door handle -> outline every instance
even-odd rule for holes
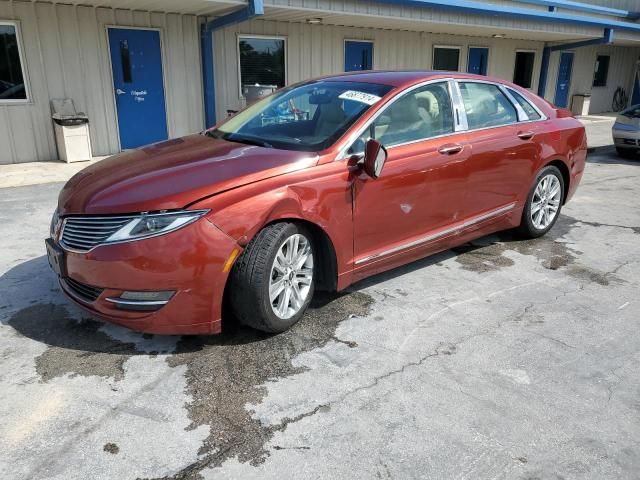
[[[520,131],[522,132],[518,132],[517,135],[520,139],[527,140],[533,138],[535,134],[533,131]]]
[[[451,155],[456,154],[462,151],[464,147],[460,144],[445,144],[438,149],[439,153],[446,155]]]

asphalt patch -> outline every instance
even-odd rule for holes
[[[194,429],[201,425],[210,426],[210,433],[199,451],[199,460],[167,479],[188,479],[201,478],[200,473],[203,469],[220,466],[225,460],[235,457],[240,461],[256,465],[264,461],[269,454],[266,444],[276,432],[285,430],[289,424],[329,409],[321,405],[298,417],[287,419],[277,425],[264,425],[252,417],[245,405],[260,403],[267,392],[265,385],[271,380],[297,374],[305,369],[293,366],[291,359],[301,353],[317,349],[336,339],[335,334],[338,324],[349,317],[366,315],[373,301],[371,297],[361,292],[333,294],[317,292],[309,309],[301,321],[288,331],[277,335],[269,335],[239,326],[218,336],[204,337],[185,337],[179,342],[177,352],[166,360],[171,367],[186,365],[187,393],[194,399],[186,405],[192,423],[189,428]],[[356,348],[355,343],[340,339],[349,348]]]
[[[64,305],[46,304],[36,304],[20,310],[13,315],[8,322],[18,333],[48,346],[46,350],[35,359],[36,370],[42,382],[47,382],[54,378],[69,375],[109,377],[119,380],[124,376],[123,365],[130,356],[137,353],[132,343],[123,343],[110,337],[99,330],[102,323],[89,319],[78,320],[71,317]]]
[[[621,228],[629,228],[636,233],[635,227],[597,224],[582,221],[565,215],[561,215],[554,226],[545,236],[535,239],[521,239],[514,231],[504,231],[472,241],[451,250],[457,255],[456,260],[466,270],[482,273],[497,270],[514,265],[514,261],[503,254],[507,251],[515,251],[523,255],[534,256],[538,259],[543,267],[552,270],[563,270],[569,275],[579,280],[606,286],[612,283],[624,283],[621,279],[615,276],[615,272],[603,272],[581,265],[575,261],[579,259],[581,252],[573,249],[565,242],[560,239],[574,228],[584,225],[599,227],[607,226]]]

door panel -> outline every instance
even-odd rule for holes
[[[380,177],[374,180],[360,172],[354,184],[354,240],[356,261],[411,242],[417,238],[453,223],[463,215],[466,184],[465,161],[470,153],[465,134],[461,133],[408,145],[399,146],[389,149],[387,162]],[[443,145],[463,144],[462,151],[450,154],[438,152]]]
[[[373,68],[373,43],[366,41],[353,41],[349,40],[345,42],[345,63],[344,72],[370,70]]]
[[[160,36],[159,31],[119,28],[109,28],[108,33],[121,148],[129,149],[167,139],[166,114]]]
[[[468,65],[467,72],[480,75],[487,75],[488,53],[489,52],[488,48],[482,47],[470,47],[469,50],[468,61]]]
[[[498,209],[516,201],[528,184],[532,165],[540,155],[538,142],[536,142],[537,122],[527,122],[519,123],[516,108],[495,84],[463,81],[458,82],[469,128],[468,139],[472,151],[468,163],[467,197],[465,217],[470,218]]]
[[[540,147],[536,140],[537,126],[535,122],[511,125],[487,129],[469,133],[469,141],[472,147],[472,153],[468,162],[468,173],[467,205],[466,218],[471,217],[500,208],[516,201],[528,187],[533,166],[540,155]],[[531,137],[527,138],[529,133],[534,133]],[[518,134],[524,134],[522,139]]]
[[[572,70],[573,58],[574,54],[571,52],[561,52],[557,82],[554,102],[557,107],[566,108],[568,104],[568,98],[570,86]]]

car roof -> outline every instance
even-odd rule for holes
[[[510,85],[510,83],[500,79],[478,75],[447,71],[431,71],[419,70],[405,71],[374,70],[363,72],[351,72],[338,75],[328,76],[321,79],[331,81],[347,81],[382,84],[397,87],[402,87],[433,79],[442,78],[449,78],[472,79],[495,82]]]

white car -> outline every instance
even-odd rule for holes
[[[613,140],[618,154],[622,157],[628,158],[637,154],[640,149],[640,103],[630,107],[620,113],[617,117],[612,129]]]

